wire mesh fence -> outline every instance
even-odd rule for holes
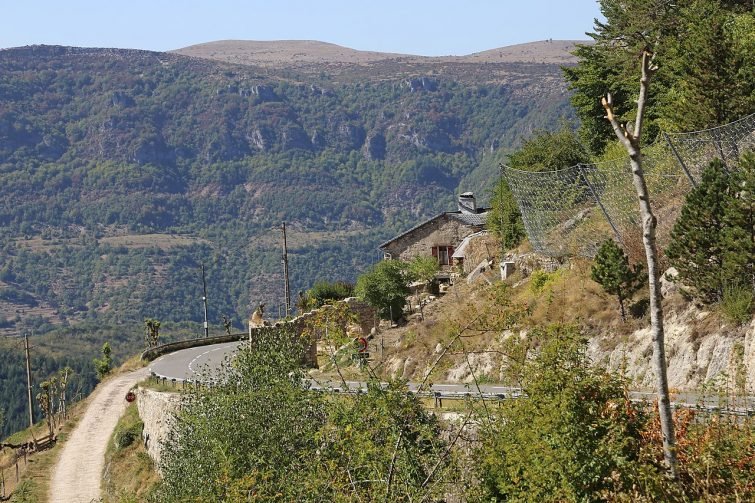
[[[593,257],[602,241],[611,238],[616,239],[633,259],[640,260],[643,254],[639,208],[628,156],[617,159],[567,167],[553,171],[531,172],[503,166],[502,172],[518,204],[526,231],[534,249],[540,253],[551,256],[579,255]],[[664,133],[661,141],[645,149],[643,157],[643,169],[657,222],[656,232],[660,251],[667,246],[674,223],[678,217],[685,198],[692,188],[700,182],[702,171],[714,158],[721,158],[729,170],[736,169],[739,156],[746,151],[755,148],[755,113],[732,123],[701,131],[674,134]]]

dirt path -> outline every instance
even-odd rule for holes
[[[129,389],[148,375],[148,370],[144,368],[118,376],[100,385],[95,392],[85,413],[65,444],[54,471],[50,486],[49,501],[53,503],[88,503],[99,500],[101,489],[101,476],[104,466],[104,455],[108,441],[127,404],[124,397]]]

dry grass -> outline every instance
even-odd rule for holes
[[[14,465],[5,469],[6,494],[14,493],[12,501],[24,501],[33,502],[46,501],[52,472],[65,442],[86,410],[90,400],[86,399],[70,406],[69,411],[69,418],[57,431],[58,440],[52,448],[28,455],[26,464],[21,457],[18,464],[19,468],[19,480],[16,484]],[[41,438],[47,435],[47,425],[43,422],[38,422],[32,430],[28,429],[18,432],[10,437],[5,441],[16,444],[26,442],[32,439],[32,431],[35,438]],[[0,454],[0,466],[6,466],[12,463],[16,454],[9,449],[5,449]]]
[[[175,247],[186,246],[199,243],[206,243],[203,239],[191,236],[154,233],[155,234],[132,234],[104,237],[99,239],[99,244],[106,244],[114,247],[121,246],[131,249],[135,249],[151,247],[156,247],[162,250],[168,250]]]
[[[102,475],[103,499],[105,503],[121,503],[141,501],[145,501],[159,481],[159,477],[152,461],[145,449],[141,437],[141,430],[143,426],[138,414],[137,405],[133,403],[127,407],[126,411],[117,424],[105,455],[105,469]],[[116,436],[125,431],[131,431],[140,433],[128,446],[116,446]]]
[[[239,40],[223,40],[194,45],[172,51],[184,55],[222,61],[230,63],[276,67],[304,64],[341,64],[364,65],[385,61],[399,61],[406,64],[429,63],[511,63],[516,62],[563,64],[574,63],[576,59],[571,53],[577,41],[540,41],[493,49],[463,56],[426,57],[402,54],[355,50],[329,43],[304,40],[259,41]]]
[[[385,330],[371,342],[371,350],[379,361],[381,337],[384,345],[384,359],[379,364],[379,373],[384,376],[399,376],[414,380],[423,378],[428,368],[438,357],[443,349],[460,330],[482,314],[484,322],[474,323],[464,331],[463,350],[459,344],[454,345],[437,365],[430,379],[436,382],[447,381],[468,381],[472,378],[469,369],[471,363],[476,378],[494,382],[504,380],[508,357],[501,352],[507,338],[521,335],[520,331],[525,331],[555,323],[577,324],[588,336],[600,338],[599,343],[608,352],[648,322],[645,318],[635,319],[628,315],[627,323],[621,322],[617,300],[603,291],[601,287],[590,279],[590,260],[575,259],[549,275],[543,287],[534,292],[530,285],[531,279],[516,274],[507,281],[509,288],[502,291],[499,283],[470,286],[463,281],[459,282],[444,296],[429,305],[425,312],[426,320],[412,319],[404,326]],[[520,317],[513,331],[486,330],[484,325],[499,316],[517,312]],[[510,305],[502,309],[500,302],[502,298]],[[471,359],[468,363],[465,351]]]

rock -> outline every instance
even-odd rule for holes
[[[661,292],[662,297],[666,298],[675,293],[679,290],[679,284],[675,280],[678,276],[678,271],[674,267],[670,267],[660,278]]]

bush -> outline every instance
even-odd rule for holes
[[[143,421],[139,421],[122,429],[118,429],[114,432],[113,439],[116,450],[120,450],[132,445],[135,440],[141,437],[144,425]]]
[[[541,270],[536,270],[531,273],[530,279],[530,288],[533,293],[537,294],[543,291],[548,284],[553,282],[554,278],[555,280],[556,273],[549,273],[545,271]]]
[[[726,318],[730,321],[737,324],[744,324],[752,320],[753,308],[755,304],[755,295],[752,290],[748,285],[738,284],[732,284],[724,287],[722,299],[720,303],[721,310]]]
[[[501,404],[498,417],[481,432],[482,445],[478,453],[479,475],[489,499],[510,501],[594,501],[600,499],[600,492],[614,487],[631,488],[639,450],[640,431],[643,421],[626,397],[626,381],[620,377],[592,366],[585,353],[586,342],[576,329],[565,325],[533,330],[530,341],[542,341],[538,356],[524,365],[522,385],[528,399],[506,401]]]
[[[318,308],[333,301],[341,300],[352,296],[354,292],[354,286],[350,283],[343,281],[330,282],[325,280],[318,281],[300,298],[299,305],[300,310],[305,311]]]

